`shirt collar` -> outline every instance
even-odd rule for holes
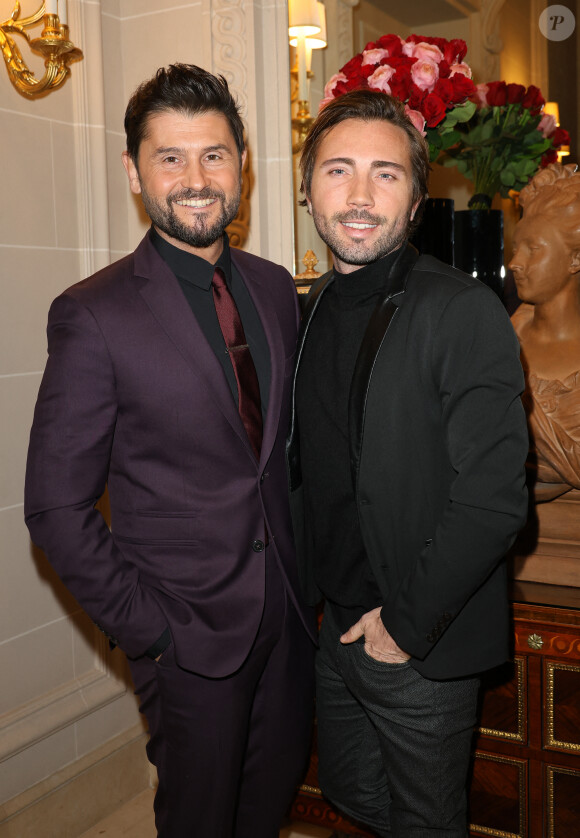
[[[220,267],[224,272],[227,284],[231,287],[231,259],[228,235],[223,233],[223,250],[214,266],[203,258],[176,247],[161,236],[152,225],[151,230],[151,240],[158,253],[177,277],[205,290],[210,290],[215,267]]]

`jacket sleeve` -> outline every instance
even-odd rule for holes
[[[483,286],[468,286],[454,296],[446,306],[435,329],[432,348],[432,372],[434,387],[440,402],[441,429],[450,467],[454,476],[431,542],[414,561],[409,561],[409,571],[383,608],[383,619],[387,628],[401,648],[416,658],[424,659],[452,621],[505,556],[527,516],[527,497],[524,466],[528,450],[528,435],[525,415],[520,397],[525,385],[519,357],[519,346],[508,317],[498,299]]]
[[[34,542],[43,549],[49,561],[81,605],[100,628],[132,658],[143,654],[167,628],[166,620],[152,593],[140,583],[137,569],[125,561],[96,505],[106,486],[117,413],[117,403],[114,370],[102,332],[91,312],[70,295],[65,294],[55,300],[49,313],[48,334],[49,357],[39,392],[30,439],[25,486],[25,519]]]

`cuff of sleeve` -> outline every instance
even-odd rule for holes
[[[169,628],[167,627],[157,641],[150,646],[144,653],[144,656],[154,660],[165,651],[165,650],[169,645],[171,641],[171,634]]]

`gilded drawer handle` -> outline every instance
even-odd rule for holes
[[[533,633],[528,636],[527,641],[528,644],[532,649],[537,650],[541,649],[544,643],[543,639],[540,635]]]

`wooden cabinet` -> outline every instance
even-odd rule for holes
[[[515,582],[513,593],[514,657],[512,662],[486,676],[481,694],[480,723],[474,742],[474,756],[470,786],[470,835],[503,838],[580,838],[580,590],[530,582]],[[314,747],[307,777],[293,805],[292,814],[294,818],[327,826],[351,835],[370,835],[346,821],[323,799],[317,786],[316,769],[317,759]]]
[[[562,588],[532,583],[515,583],[513,602],[514,632],[514,663],[485,677],[481,704],[480,727],[476,742],[470,794],[470,821],[472,836],[503,836],[513,838],[580,838],[580,592],[573,588]]]

